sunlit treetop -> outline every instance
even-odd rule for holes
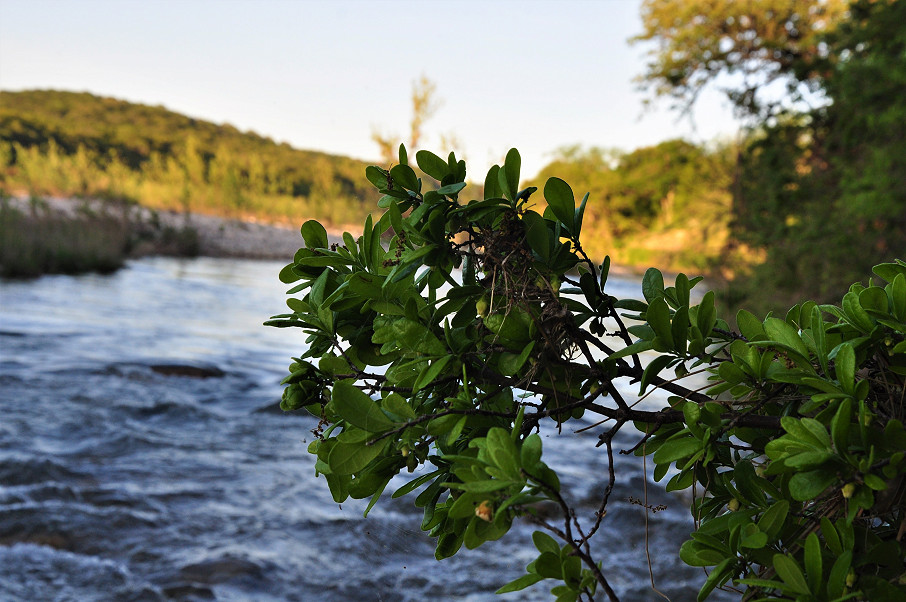
[[[644,31],[630,41],[654,43],[646,71],[639,79],[640,84],[658,96],[670,98],[675,107],[688,111],[706,86],[715,82],[726,93],[741,116],[766,117],[774,112],[779,101],[764,91],[766,87],[777,82],[785,84],[787,93],[796,98],[809,91],[816,92],[818,74],[815,68],[828,50],[821,37],[835,28],[848,15],[848,2],[841,0],[756,0],[742,2],[731,0],[644,0],[641,13]]]

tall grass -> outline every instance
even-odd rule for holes
[[[72,274],[88,272],[110,273],[120,268],[131,255],[157,253],[176,255],[197,255],[198,245],[197,232],[189,228],[177,229],[144,222],[125,210],[117,211],[105,204],[100,211],[84,207],[71,215],[50,210],[38,199],[32,199],[30,209],[24,210],[14,207],[5,199],[0,199],[0,277],[27,278],[49,273],[61,273]]]

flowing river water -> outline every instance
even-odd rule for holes
[[[361,502],[333,503],[323,478],[317,478],[305,445],[317,420],[276,409],[289,356],[300,354],[304,338],[299,331],[262,327],[265,318],[284,311],[285,286],[276,279],[281,262],[153,258],[136,261],[113,275],[56,276],[0,283],[0,601],[186,600],[377,600],[547,600],[552,582],[543,582],[519,594],[493,596],[499,586],[521,575],[536,553],[531,543],[532,525],[517,523],[505,538],[438,563],[433,557],[433,541],[419,531],[420,513],[409,496],[392,501],[388,493],[406,481],[395,481],[366,519]],[[643,497],[643,471],[638,457],[618,456],[618,484],[594,548],[613,587],[623,600],[661,600],[650,587],[644,510],[628,500]],[[648,502],[668,509],[648,516],[650,560],[658,588],[675,601],[694,600],[705,573],[682,565],[676,554],[691,528],[687,499],[665,493],[656,485],[648,486]],[[561,435],[544,431],[544,459],[559,471],[568,497],[589,517],[597,506],[607,469],[603,448],[594,448],[597,429],[576,435],[571,422]],[[610,294],[637,297],[640,286],[637,280],[612,278]]]

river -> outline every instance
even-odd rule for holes
[[[0,601],[203,600],[299,601],[548,600],[553,582],[543,582],[520,594],[493,596],[494,589],[519,576],[534,557],[529,525],[517,524],[505,538],[438,563],[433,557],[433,541],[419,531],[420,513],[409,496],[393,501],[388,496],[364,519],[362,502],[333,503],[324,480],[314,477],[314,460],[305,450],[316,420],[275,410],[289,357],[299,353],[304,339],[298,331],[262,327],[263,320],[284,310],[285,286],[276,279],[282,263],[201,258],[192,260],[150,258],[134,261],[114,275],[53,276],[0,283]],[[642,469],[636,457],[617,457],[619,481],[595,548],[606,575],[623,600],[658,600],[649,583],[643,510],[627,500],[642,495]],[[676,601],[694,600],[704,572],[681,565],[676,551],[691,529],[687,500],[660,491],[649,486],[649,504],[667,504],[667,510],[649,516],[651,560],[658,588]],[[595,430],[574,436],[572,429],[544,433],[545,459],[560,471],[565,488],[583,511],[593,512],[607,466],[602,448],[594,449]],[[610,284],[615,295],[640,295],[638,281],[615,278]]]

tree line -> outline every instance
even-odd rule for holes
[[[0,92],[0,185],[5,193],[49,194],[111,198],[135,202],[155,208],[214,213],[289,222],[299,215],[317,215],[338,225],[357,220],[369,211],[374,201],[369,191],[358,182],[366,164],[351,158],[300,150],[253,133],[244,133],[229,125],[217,125],[163,109],[89,94],[47,90]]]
[[[6,193],[49,194],[124,199],[159,208],[250,216],[285,222],[309,216],[337,226],[362,220],[372,210],[375,197],[358,183],[365,164],[348,158],[297,150],[251,133],[242,133],[228,125],[219,126],[162,109],[88,94],[54,91],[0,92],[0,185]],[[534,178],[540,181],[552,172],[573,174],[573,181],[593,192],[588,212],[596,235],[589,251],[600,258],[609,253],[621,264],[656,263],[667,268],[712,268],[727,240],[728,192],[733,154],[727,145],[712,150],[677,139],[626,153],[576,148],[561,149],[553,162]],[[432,104],[430,81],[422,77],[413,93],[414,113],[412,141],[421,135],[419,103]],[[382,152],[397,142],[374,134]]]
[[[644,31],[636,40],[654,44],[649,65],[639,81],[658,97],[668,97],[679,111],[689,110],[705,86],[721,84],[745,127],[746,136],[738,150],[729,191],[732,195],[730,248],[745,244],[763,253],[762,260],[741,266],[747,277],[732,280],[727,300],[763,309],[782,307],[807,294],[826,301],[853,280],[863,279],[874,264],[902,254],[906,246],[906,57],[906,2],[891,0],[839,0],[791,2],[775,0],[742,3],[669,0],[665,2],[646,0],[642,8]]]

